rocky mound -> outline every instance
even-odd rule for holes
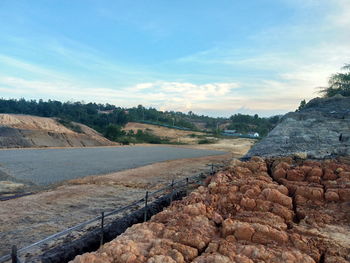
[[[277,126],[259,143],[254,146],[245,157],[258,156],[289,156],[295,154],[305,156],[312,158],[322,158],[341,155],[350,155],[350,97],[345,98],[339,95],[331,98],[317,98],[310,101],[303,109],[298,112],[292,112],[285,115]]]
[[[10,148],[33,147],[72,147],[95,146],[100,146],[113,145],[113,143],[105,138],[94,130],[82,124],[74,123],[76,125],[80,127],[82,132],[80,133],[75,132],[64,126],[54,119],[26,115],[4,114],[0,114],[0,148]]]
[[[349,262],[350,248],[350,215],[350,166],[333,161],[296,163],[291,159],[265,161],[255,156],[248,162],[235,161],[230,168],[218,173],[212,177],[207,187],[200,187],[183,200],[174,202],[169,208],[152,217],[149,222],[135,225],[114,240],[102,246],[98,251],[77,256],[72,263],[98,263],[117,262],[178,263],[189,262],[204,263],[215,262],[219,263],[234,262],[248,263],[259,262],[313,262],[334,263]]]

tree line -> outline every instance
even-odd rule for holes
[[[148,121],[157,124],[186,128],[192,130],[200,130],[194,123],[199,122],[204,123],[204,128],[208,131],[219,134],[221,130],[217,128],[221,125],[219,124],[229,123],[228,129],[235,129],[238,133],[257,132],[264,137],[277,123],[280,117],[266,118],[262,118],[257,115],[254,116],[241,114],[235,114],[229,118],[217,117],[218,118],[201,115],[197,115],[192,112],[186,113],[171,111],[159,111],[154,108],[147,108],[141,105],[130,108],[124,108],[109,104],[104,104],[77,102],[62,102],[54,100],[43,101],[45,100],[6,99],[2,98],[0,101],[0,113],[24,114],[45,117],[56,117],[60,123],[77,132],[81,132],[80,127],[72,122],[82,123],[96,130],[101,133],[110,140],[119,141],[161,143],[166,142],[148,132],[127,133],[121,129],[129,122]]]

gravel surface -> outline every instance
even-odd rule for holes
[[[138,167],[158,162],[186,158],[192,158],[213,155],[220,155],[226,153],[221,151],[202,150],[165,146],[127,146],[123,147],[109,147],[87,148],[49,149],[26,149],[0,150],[0,170],[17,179],[23,181],[41,186],[45,186],[67,180],[93,175],[105,174]]]

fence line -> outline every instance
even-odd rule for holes
[[[199,173],[201,174],[189,177],[176,181],[172,180],[171,184],[168,185],[162,188],[150,193],[146,190],[146,196],[130,204],[106,213],[103,211],[101,215],[71,227],[49,236],[41,240],[19,249],[14,245],[12,248],[11,254],[3,255],[5,256],[0,257],[0,263],[4,262],[8,260],[12,259],[12,262],[20,263],[18,256],[19,253],[22,253],[36,246],[38,246],[46,242],[65,235],[74,231],[82,228],[85,226],[95,222],[101,221],[101,227],[103,232],[104,222],[105,218],[119,213],[142,203],[145,203],[145,207],[147,207],[147,203],[150,197],[155,197],[158,193],[164,192],[163,195],[167,190],[171,190],[171,198],[170,202],[172,202],[172,198],[175,189],[186,187],[186,194],[189,183],[196,183],[202,180],[204,176],[204,173]],[[216,165],[212,164],[210,166],[211,168],[210,175],[213,175],[214,171],[214,168],[221,167]],[[147,209],[145,211],[145,221],[147,217]],[[103,233],[101,236],[101,242],[103,242]]]

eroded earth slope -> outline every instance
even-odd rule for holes
[[[101,146],[114,145],[114,143],[105,138],[99,133],[83,124],[73,123],[75,125],[80,127],[81,132],[78,133],[64,126],[52,118],[47,118],[27,115],[7,114],[0,114],[0,148],[11,148],[34,147],[73,147],[96,146]]]
[[[289,158],[274,160],[264,160],[254,156],[250,162],[234,161],[230,167],[213,176],[206,187],[200,187],[183,200],[175,202],[167,209],[151,218],[149,222],[135,225],[114,240],[103,245],[98,251],[75,257],[74,263],[96,262],[142,262],[155,263],[194,262],[198,263],[221,262],[239,262],[243,263],[262,262],[308,262],[333,263],[349,262],[350,258],[350,213],[350,166],[334,160],[320,162],[314,161],[295,161]]]

